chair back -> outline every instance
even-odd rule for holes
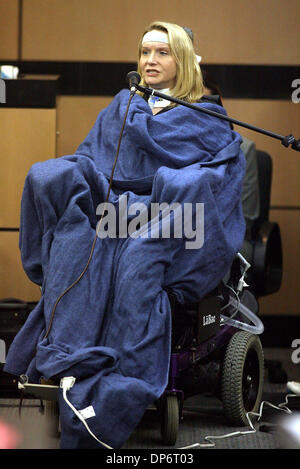
[[[278,223],[269,221],[272,178],[273,167],[271,155],[261,150],[257,150],[258,177],[260,206],[259,217],[255,220],[252,233],[254,241],[254,245],[252,263],[252,279],[253,289],[257,297],[264,296],[277,292],[280,288],[282,279],[282,247],[280,229]]]

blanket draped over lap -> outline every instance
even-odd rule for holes
[[[152,203],[192,205],[193,226],[196,233],[195,220],[204,224],[204,238],[201,244],[187,248],[187,241],[193,241],[184,230],[181,237],[151,236],[150,219],[140,218],[135,232],[131,225],[131,235],[115,236],[98,237],[90,264],[82,278],[58,303],[49,335],[45,338],[54,304],[61,293],[77,279],[87,263],[99,218],[97,206],[105,201],[120,131],[129,97],[129,91],[123,89],[100,114],[89,134],[74,154],[34,164],[27,175],[23,192],[21,212],[20,247],[24,269],[31,280],[42,286],[41,298],[10,347],[4,371],[17,375],[26,374],[31,382],[39,383],[40,378],[59,380],[66,376],[75,376],[76,382],[67,397],[78,411],[92,405],[96,416],[87,420],[90,429],[100,440],[115,448],[120,448],[140,421],[147,406],[161,396],[168,382],[171,335],[171,314],[167,291],[171,289],[180,303],[196,302],[218,285],[227,272],[236,253],[241,247],[244,235],[244,221],[241,205],[241,190],[245,167],[244,156],[240,149],[241,137],[223,120],[180,106],[154,116],[144,99],[135,94],[130,106],[109,200],[118,214],[120,197],[127,201],[127,223],[135,223],[139,207],[145,207],[149,214]],[[101,446],[89,433],[64,400],[60,390],[61,448],[92,448]],[[199,103],[199,107],[208,108],[225,114],[225,110],[215,104]],[[204,204],[204,217],[197,219],[196,204]]]

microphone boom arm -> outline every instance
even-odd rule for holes
[[[230,117],[208,109],[202,108],[193,104],[168,95],[162,93],[151,88],[148,88],[135,83],[134,86],[136,89],[149,95],[153,95],[190,108],[199,112],[203,112],[210,115],[227,121],[240,126],[247,128],[251,130],[265,135],[276,139],[280,140],[285,147],[289,147],[291,144],[291,148],[297,151],[300,151],[300,139],[296,140],[294,136],[291,134],[287,136],[283,136],[267,130],[246,123]]]

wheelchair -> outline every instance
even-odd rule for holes
[[[172,346],[168,385],[157,405],[160,417],[162,442],[168,446],[173,446],[176,442],[185,399],[198,394],[209,394],[221,400],[228,423],[235,426],[243,426],[248,424],[247,412],[257,412],[260,406],[263,389],[264,375],[264,358],[262,345],[258,335],[263,332],[263,326],[259,318],[253,319],[258,310],[258,304],[254,295],[249,291],[240,291],[239,284],[244,281],[244,275],[241,271],[241,265],[238,258],[233,263],[229,273],[229,278],[221,283],[217,288],[196,304],[180,305],[172,293],[169,293],[172,316]],[[247,304],[248,315],[244,316],[239,308],[240,301]],[[236,298],[235,306],[231,301]]]
[[[244,321],[244,328],[235,327],[241,322],[230,321],[222,314],[232,292],[239,293],[238,283],[242,277],[249,285],[241,295],[245,300],[253,314],[257,314],[259,310],[258,298],[277,292],[280,288],[282,279],[282,250],[280,230],[278,223],[269,221],[270,199],[272,176],[272,160],[269,154],[263,151],[257,150],[260,208],[259,216],[255,221],[251,234],[251,252],[247,249],[248,256],[246,262],[252,266],[242,276],[240,260],[236,258],[231,267],[227,284],[223,282],[212,292],[197,304],[183,306],[177,303],[176,298],[169,292],[172,315],[172,349],[168,385],[157,406],[159,411],[161,427],[161,436],[164,444],[170,446],[175,445],[177,437],[185,399],[196,394],[208,393],[221,400],[228,423],[234,426],[244,426],[249,424],[247,413],[257,412],[262,398],[265,362],[261,340],[249,325],[249,318],[241,317],[238,307],[232,314]]]
[[[258,335],[263,332],[263,326],[258,316],[258,298],[278,291],[281,285],[282,271],[282,255],[280,231],[278,224],[269,220],[269,212],[272,169],[272,160],[267,153],[258,151],[259,188],[260,192],[260,213],[252,232],[252,257],[246,260],[239,252],[234,260],[226,278],[217,287],[198,303],[186,305],[179,304],[172,291],[168,291],[172,317],[172,345],[168,384],[163,394],[156,403],[160,420],[162,443],[168,446],[176,445],[185,399],[197,394],[208,393],[221,400],[227,420],[232,426],[244,426],[249,424],[247,416],[249,412],[257,412],[261,402],[264,379],[264,357],[262,345]],[[59,427],[58,387],[48,383],[30,384],[21,375],[18,386],[22,392],[43,400],[45,404],[45,412],[53,423],[53,430],[56,435]],[[245,282],[250,285],[244,289]]]

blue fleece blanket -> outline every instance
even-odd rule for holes
[[[78,411],[92,406],[96,415],[86,421],[98,439],[115,448],[121,447],[139,422],[147,406],[162,395],[168,381],[171,334],[171,315],[167,290],[172,289],[180,303],[196,302],[216,286],[225,275],[244,238],[244,221],[241,205],[241,192],[245,163],[240,147],[241,137],[231,130],[227,122],[181,106],[154,116],[144,99],[136,95],[131,103],[109,200],[110,204],[110,217],[105,218],[104,229],[97,239],[92,259],[83,277],[58,303],[49,335],[45,338],[54,305],[59,295],[78,278],[88,261],[100,213],[97,207],[105,200],[120,131],[130,93],[123,89],[109,106],[100,113],[90,133],[74,154],[33,165],[27,176],[22,199],[20,245],[23,266],[30,279],[43,287],[41,299],[16,337],[8,353],[5,370],[16,375],[26,374],[32,382],[38,383],[41,377],[59,379],[65,376],[74,376],[77,380],[67,396]],[[85,448],[100,447],[63,399],[60,391],[61,448]],[[155,215],[151,225],[152,207],[162,203],[168,208],[175,203],[176,211],[170,211],[170,220],[176,221],[176,235],[162,234],[162,224],[169,216]],[[224,109],[213,104],[199,102],[198,106],[225,113]],[[122,223],[115,228],[108,222],[116,220],[115,215],[120,215]],[[127,205],[126,218],[120,207],[125,201]],[[182,216],[184,207],[188,207],[184,221]]]

